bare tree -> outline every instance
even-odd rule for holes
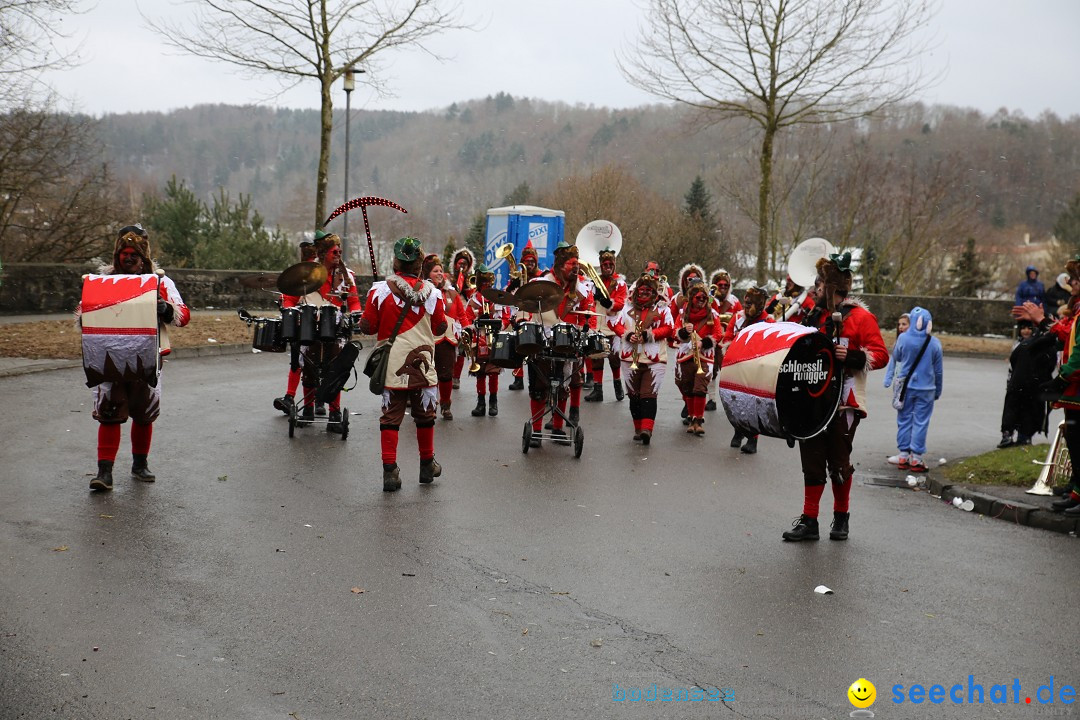
[[[187,0],[196,9],[188,24],[147,21],[171,45],[195,56],[223,61],[241,68],[247,75],[276,74],[287,88],[311,78],[319,83],[321,116],[319,158],[316,183],[315,226],[325,220],[332,123],[332,84],[350,68],[363,69],[362,82],[384,94],[387,86],[376,56],[388,50],[408,46],[423,47],[424,40],[443,30],[464,27],[458,23],[458,4],[447,0],[405,0],[398,2],[379,0]]]
[[[636,52],[620,59],[620,67],[630,83],[650,93],[698,110],[697,121],[703,126],[739,117],[753,121],[760,129],[756,275],[758,283],[765,283],[770,242],[770,200],[776,135],[786,128],[805,123],[826,123],[874,115],[910,97],[924,82],[924,76],[913,64],[925,46],[917,37],[934,12],[933,0],[650,0],[649,19],[640,32]]]
[[[78,0],[0,0],[0,106],[23,106],[29,101],[32,89],[42,72],[68,65],[74,58],[74,54],[59,49],[54,41],[65,36],[61,29],[63,19],[79,12]]]

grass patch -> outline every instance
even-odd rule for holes
[[[1049,444],[1041,444],[997,449],[944,466],[944,476],[953,484],[999,485],[1019,487],[1029,487],[1036,481],[1042,466],[1034,464],[1033,460],[1044,461],[1049,450]]]

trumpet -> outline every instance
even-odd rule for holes
[[[476,333],[470,328],[463,328],[461,335],[461,341],[464,345],[465,351],[465,356],[470,360],[469,373],[478,373],[481,367],[477,360],[478,354],[478,345],[479,339]]]
[[[696,374],[705,374],[701,360],[701,339],[695,328],[691,332],[690,337],[692,352],[696,366]]]
[[[495,254],[497,258],[506,260],[510,267],[509,274],[509,278],[521,280],[521,271],[519,266],[514,257],[514,246],[510,243],[505,243],[499,247]]]

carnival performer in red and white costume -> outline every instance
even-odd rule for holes
[[[710,276],[708,289],[711,299],[711,306],[720,316],[721,334],[737,312],[742,309],[742,304],[731,291],[731,279],[729,273],[722,268],[714,271]],[[708,387],[705,411],[710,412],[717,410],[717,397],[718,377],[721,363],[716,362]]]
[[[658,394],[666,372],[667,342],[674,332],[673,320],[669,307],[659,302],[659,279],[644,273],[635,283],[630,302],[619,316],[608,322],[617,337],[625,386],[635,430],[633,441],[649,445],[654,430]]]
[[[470,285],[470,278],[476,263],[474,254],[467,248],[460,248],[454,252],[451,258],[449,277],[449,281],[453,288],[460,294],[463,303],[468,302],[476,291]],[[452,389],[458,389],[460,385],[460,378],[463,371],[465,359],[463,346],[459,344],[458,348],[459,353],[454,366],[452,385]]]
[[[442,295],[431,283],[419,277],[422,267],[423,251],[419,240],[408,236],[395,242],[393,272],[385,281],[374,284],[368,295],[360,323],[361,332],[376,335],[379,345],[390,342],[396,326],[398,330],[390,345],[380,419],[381,457],[383,465],[383,491],[396,492],[401,486],[397,456],[398,434],[408,404],[415,424],[420,461],[419,483],[428,484],[441,475],[442,469],[434,457],[434,428],[438,394],[434,356],[436,339],[445,332],[447,325]]]
[[[461,332],[466,316],[461,293],[452,285],[444,274],[441,260],[437,254],[429,254],[424,259],[421,276],[442,293],[447,323],[447,327],[443,334],[437,338],[435,346],[435,365],[438,384],[441,413],[443,420],[453,420],[452,409],[452,389],[453,373]]]
[[[735,314],[725,329],[721,343],[721,363],[723,349],[727,348],[734,340],[736,335],[746,327],[761,322],[771,323],[776,321],[766,310],[767,292],[762,288],[751,287],[745,292],[742,307]],[[758,435],[754,435],[747,438],[737,428],[729,445],[733,448],[740,448],[744,454],[753,454],[757,452]],[[747,440],[746,445],[742,444],[743,439]]]
[[[707,389],[713,370],[715,349],[719,344],[722,331],[718,313],[710,306],[710,298],[700,278],[690,282],[683,294],[685,300],[675,321],[676,332],[673,336],[676,342],[675,382],[683,397],[689,420],[687,432],[699,436],[704,435],[704,414]]]
[[[300,355],[300,362],[294,370],[291,359],[287,379],[287,386],[285,395],[279,398],[274,398],[273,407],[288,416],[294,403],[295,394],[301,379],[301,371],[303,356]],[[316,260],[316,253],[313,241],[304,240],[299,243],[300,262],[312,262]],[[315,412],[320,413],[318,405]],[[320,412],[325,413],[325,406]]]
[[[120,445],[121,427],[130,416],[132,420],[131,447],[133,460],[131,474],[134,479],[153,483],[156,477],[147,464],[153,431],[153,422],[159,417],[162,381],[159,373],[156,384],[152,387],[143,379],[101,382],[93,387],[93,418],[99,422],[97,448],[98,474],[89,483],[90,490],[111,491],[113,486],[112,471]],[[158,274],[157,318],[160,347],[157,367],[160,371],[162,358],[169,353],[167,326],[182,327],[189,323],[190,313],[172,280],[160,272],[151,258],[148,233],[139,224],[120,228],[114,247],[112,264],[99,268],[98,275],[143,275]],[[81,321],[82,312],[91,310],[80,305],[76,312]]]
[[[282,295],[282,307],[287,308],[305,304],[323,307],[331,306],[344,313],[359,313],[361,309],[354,273],[343,264],[341,238],[335,234],[317,231],[314,240],[317,261],[327,269],[327,279],[319,289],[305,296]],[[320,368],[336,358],[347,341],[347,337],[342,336],[333,340],[319,341],[303,346],[301,350],[302,382],[304,390],[303,403],[299,417],[300,423],[307,424],[315,418],[315,396],[321,380]],[[329,403],[328,432],[341,432],[340,391]]]
[[[463,341],[471,343],[473,357],[479,366],[478,370],[469,374],[476,377],[477,404],[470,414],[475,417],[481,417],[487,414],[493,417],[498,415],[498,398],[499,378],[503,368],[489,362],[495,333],[510,326],[512,315],[512,308],[487,301],[482,294],[484,290],[494,287],[495,273],[482,262],[476,269],[475,279],[476,285],[475,291],[465,306]],[[498,327],[488,332],[477,323],[481,320],[498,322]],[[488,402],[485,402],[485,393],[488,393]]]
[[[798,441],[804,481],[804,502],[802,515],[793,523],[792,529],[783,533],[783,539],[789,541],[817,540],[819,503],[827,482],[831,480],[834,502],[833,521],[829,539],[846,541],[849,530],[849,500],[854,468],[850,461],[853,439],[860,421],[867,416],[865,397],[866,377],[868,372],[886,367],[889,359],[889,352],[882,339],[877,319],[862,302],[849,296],[852,280],[850,252],[819,259],[817,263],[818,276],[813,292],[815,306],[803,323],[817,328],[828,336],[836,338],[835,359],[843,368],[844,377],[838,411],[823,432],[809,439]]]
[[[602,293],[594,291],[596,305],[603,308],[606,317],[600,319],[598,326],[599,331],[608,338],[613,347],[606,358],[596,358],[589,360],[593,381],[593,389],[584,399],[588,402],[600,402],[604,401],[603,386],[604,364],[606,361],[611,367],[616,402],[622,402],[624,395],[624,389],[621,373],[621,361],[618,354],[614,349],[614,333],[607,321],[618,316],[625,307],[628,295],[628,286],[624,276],[616,272],[616,252],[608,247],[599,251],[600,275],[607,297]]]
[[[594,300],[591,287],[578,274],[578,248],[563,241],[555,248],[553,268],[536,279],[556,283],[563,289],[563,298],[555,309],[538,315],[518,308],[518,321],[542,322],[548,334],[557,323],[570,323],[581,331],[596,324],[592,316],[578,314],[578,311],[592,311]],[[531,442],[531,447],[540,447],[541,424],[549,394],[549,377],[569,378],[569,394],[566,389],[566,381],[562,383],[556,403],[561,413],[566,413],[568,398],[571,404],[567,416],[572,424],[578,424],[580,417],[581,389],[583,385],[583,358],[565,361],[537,361],[529,363],[529,390],[531,415],[534,433]],[[555,443],[570,444],[563,429],[564,421],[560,413],[554,413],[551,422],[552,434],[556,436]],[[542,362],[544,367],[537,367]]]
[[[521,251],[520,268],[520,277],[509,279],[505,291],[513,293],[523,284],[540,277],[543,273],[540,269],[537,251],[529,240]],[[519,367],[512,370],[513,381],[507,388],[514,391],[524,390],[524,367]]]

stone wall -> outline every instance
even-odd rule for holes
[[[1009,313],[1013,302],[1007,300],[881,295],[863,295],[863,299],[885,328],[893,328],[899,315],[917,305],[927,308],[933,315],[935,329],[940,332],[970,335],[1012,335],[1013,322]],[[87,265],[33,264],[4,265],[0,291],[0,314],[23,314],[63,312],[72,311],[78,303],[81,290],[81,276],[96,269]],[[274,281],[276,274],[267,272],[174,269],[166,271],[176,284],[188,305],[194,309],[220,309],[233,310],[241,306],[251,309],[267,309],[275,306]],[[358,284],[362,297],[371,286],[372,276],[358,276]]]
[[[0,289],[0,313],[9,314],[59,313],[73,311],[81,298],[81,275],[96,271],[96,266],[85,265],[37,264],[9,264],[4,266]],[[236,271],[172,269],[166,272],[176,284],[186,303],[193,309],[217,309],[234,310],[241,306],[251,309],[267,309],[275,307],[276,298],[274,282],[278,273],[251,271]],[[357,284],[362,297],[372,285],[372,276],[357,276]]]

